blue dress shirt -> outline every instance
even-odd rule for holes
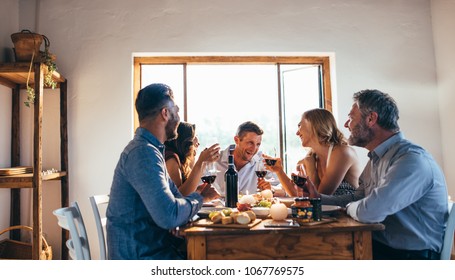
[[[106,214],[107,218],[107,242],[109,259],[181,259],[187,257],[177,248],[183,243],[181,239],[174,236],[168,230],[185,224],[201,209],[203,197],[197,193],[193,193],[188,196],[183,197],[167,173],[164,157],[164,145],[157,140],[149,131],[143,128],[138,128],[134,138],[125,148],[121,155],[115,171],[110,193],[110,199]]]
[[[441,251],[446,218],[448,214],[448,196],[446,184],[443,173],[430,154],[420,147],[403,138],[403,134],[399,132],[382,143],[368,154],[370,159],[359,179],[359,186],[354,195],[336,198],[322,195],[323,204],[336,204],[342,206],[351,201],[347,207],[347,213],[358,221],[368,223],[382,222],[385,226],[385,231],[377,231],[373,233],[373,239],[395,249],[412,250],[421,250],[430,249],[437,252]]]

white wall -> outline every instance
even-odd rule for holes
[[[453,122],[455,103],[455,44],[455,36],[452,34],[455,29],[455,0],[433,0],[431,5],[432,11],[432,18],[436,59],[439,97],[442,147],[442,151],[444,155],[443,164],[448,185],[452,200],[455,200],[455,144],[455,131]]]
[[[114,168],[120,153],[132,136],[132,52],[335,52],[337,105],[340,124],[344,123],[352,102],[352,94],[361,89],[376,88],[389,93],[396,99],[401,111],[400,125],[406,136],[429,150],[441,166],[444,161],[441,134],[431,12],[429,0],[402,1],[323,0],[319,1],[299,0],[277,1],[271,0],[231,1],[217,0],[171,1],[73,0],[40,0],[39,31],[51,40],[51,51],[56,54],[59,71],[68,78],[69,132],[70,201],[79,201],[89,233],[94,258],[98,257],[98,245],[88,197],[94,194],[109,192]],[[20,27],[32,29],[34,10],[26,7],[34,2],[22,0]],[[55,249],[60,248],[57,240],[51,240]],[[363,162],[367,152],[359,149]],[[1,136],[0,145],[6,140]]]

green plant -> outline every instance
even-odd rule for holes
[[[41,52],[41,60],[47,67],[47,71],[44,75],[44,86],[54,89],[57,87],[57,82],[53,80],[53,74],[57,69],[55,61],[55,57],[50,53],[49,48],[50,44],[48,39],[46,36],[42,35],[45,41],[45,51]],[[29,86],[29,80],[34,60],[34,53],[33,53],[28,74],[26,85],[27,99],[24,103],[27,107],[30,107],[30,104],[33,104],[35,99],[35,93],[34,88]]]
[[[28,107],[30,107],[30,104],[33,104],[35,99],[35,95],[34,88],[30,87],[29,85],[29,81],[32,68],[33,64],[34,56],[34,51],[31,60],[27,78],[26,84],[27,100],[23,103]]]
[[[55,70],[56,72],[57,68],[55,61],[55,59],[53,56],[49,51],[49,44],[46,44],[45,49],[43,56],[44,63],[47,67],[47,72],[44,76],[44,85],[53,88],[51,89],[55,89],[57,85],[57,82],[53,80],[52,76]],[[46,42],[48,42],[47,37],[43,36],[45,38]]]

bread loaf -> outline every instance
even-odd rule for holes
[[[250,221],[252,222],[256,219],[256,215],[252,210],[249,210],[244,212],[245,213],[250,217]]]
[[[237,223],[237,216],[238,216],[240,212],[232,212],[230,216],[233,220],[233,223]]]
[[[212,215],[214,216],[211,217],[211,221],[216,224],[216,223],[220,223],[223,217],[223,215],[219,212],[216,213]]]
[[[236,218],[236,222],[239,224],[245,225],[250,223],[251,221],[250,216],[244,212],[243,212],[239,214],[238,214]]]
[[[229,216],[226,216],[221,218],[221,222],[223,225],[228,224],[232,224],[233,222],[233,218]]]

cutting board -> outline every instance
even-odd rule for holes
[[[265,220],[263,224],[265,228],[266,227],[299,227],[300,225],[298,223],[293,221],[292,219],[288,219],[279,221],[275,221],[271,219],[267,219],[269,220]]]
[[[298,220],[300,219],[295,219],[296,222],[301,226],[310,226],[323,224],[328,223],[334,222],[338,219],[334,218],[325,218],[325,217],[320,220],[322,221],[318,221],[304,222]]]
[[[193,226],[207,227],[220,228],[232,228],[245,229],[249,229],[260,223],[263,219],[256,219],[252,222],[248,224],[243,225],[234,223],[232,224],[213,223],[211,220],[207,219],[201,219],[193,223]]]

